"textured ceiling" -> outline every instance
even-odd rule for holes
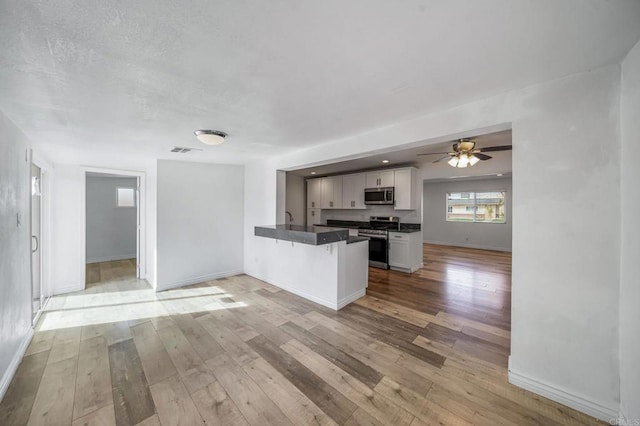
[[[448,0],[416,1],[368,0],[334,1],[145,0],[124,2],[112,0],[68,1],[0,0],[0,109],[52,157],[87,148],[97,153],[114,151],[151,158],[177,158],[227,162],[241,162],[358,133],[424,113],[509,90],[618,62],[640,37],[640,1],[564,0],[527,1],[501,0]],[[228,142],[216,148],[198,144],[191,132],[199,128],[212,128],[229,132]],[[167,152],[175,145],[205,148],[202,152],[180,155]]]

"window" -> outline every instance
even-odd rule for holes
[[[117,187],[117,198],[116,203],[117,207],[135,207],[135,189],[131,188]]]
[[[447,193],[447,208],[446,221],[463,222],[498,223],[506,223],[506,209],[505,200],[506,192],[502,191],[491,191],[487,192],[457,192]]]

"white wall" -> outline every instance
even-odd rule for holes
[[[306,220],[306,182],[304,178],[287,172],[286,177],[286,211],[289,211],[293,216],[293,220],[292,224],[299,225],[304,225]],[[288,217],[284,218],[288,221]]]
[[[506,251],[511,251],[512,243],[512,185],[511,178],[494,178],[489,179],[437,182],[424,182],[422,231],[424,242],[447,245]],[[506,223],[502,224],[488,223],[474,223],[450,222],[446,220],[446,193],[451,192],[466,192],[469,191],[506,191]]]
[[[51,189],[52,230],[51,253],[51,278],[53,295],[84,289],[85,253],[85,243],[82,214],[85,208],[84,196],[85,192],[85,167],[79,164],[100,168],[145,173],[145,186],[141,189],[146,193],[145,208],[146,233],[141,237],[146,246],[145,265],[142,275],[151,285],[155,286],[156,213],[156,160],[142,160],[137,157],[122,155],[109,156],[86,153],[85,157],[74,157],[75,164],[54,163],[53,173],[54,177]]]
[[[0,111],[0,400],[2,399],[32,333],[31,322],[31,302],[30,197],[30,164],[24,159],[29,142],[24,134]],[[18,215],[22,225],[17,226]]]
[[[161,290],[241,273],[243,268],[244,166],[237,166],[158,160],[157,235],[157,290]]]
[[[276,211],[276,170],[300,168],[354,158],[368,152],[413,147],[428,142],[436,143],[484,131],[504,130],[511,123],[513,130],[513,300],[511,373],[521,379],[518,384],[531,388],[537,382],[548,396],[605,418],[617,412],[619,399],[618,336],[618,296],[620,231],[618,223],[620,147],[619,132],[619,110],[620,66],[611,66],[500,95],[374,130],[370,132],[248,165],[245,174],[245,272],[253,275],[270,268],[270,254],[261,251],[251,228],[256,225],[274,223]],[[569,402],[567,395],[579,398]]]
[[[112,260],[136,258],[137,224],[137,209],[133,207],[117,207],[116,188],[137,188],[137,178],[124,178],[111,177],[87,176],[86,183],[86,263],[100,262]]]
[[[620,342],[621,410],[628,420],[640,419],[640,264],[640,191],[638,187],[640,180],[640,168],[637,161],[640,156],[640,41],[628,55],[622,65],[621,128],[622,132],[621,215],[622,232],[620,306]]]

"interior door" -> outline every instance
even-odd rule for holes
[[[42,199],[41,201],[42,171],[38,166],[32,163],[31,166],[31,239],[32,291],[32,319],[35,320],[41,309],[43,304],[41,267],[42,263],[41,248],[42,244],[41,233]]]

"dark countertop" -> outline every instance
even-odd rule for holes
[[[367,240],[359,237],[350,237],[347,229],[323,226],[319,227],[317,226],[283,225],[278,225],[256,226],[253,233],[258,236],[285,241],[289,241],[312,245],[319,245],[328,244],[341,241],[345,241],[349,244]]]
[[[318,226],[354,229],[364,228],[368,228],[371,224],[369,222],[361,221],[351,221],[331,220],[331,219],[327,221],[327,225],[315,225]],[[417,223],[399,223],[399,229],[389,229],[389,232],[412,233],[421,231],[421,224]]]
[[[341,228],[357,229],[361,227],[368,227],[370,222],[366,221],[349,221],[333,220],[328,220],[326,226],[343,227]]]
[[[369,239],[364,237],[350,236],[349,237],[347,241],[347,244],[352,244],[352,243],[368,241]]]

